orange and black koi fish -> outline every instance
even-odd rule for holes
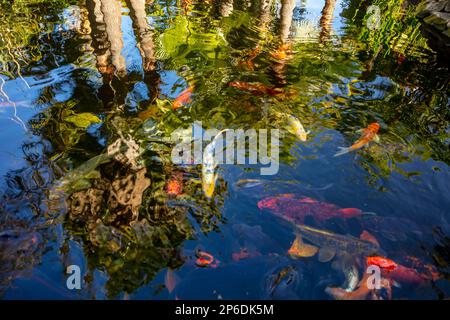
[[[181,194],[183,189],[183,173],[181,172],[175,172],[170,178],[167,183],[167,194],[171,196],[177,196]]]
[[[362,137],[355,142],[352,146],[348,147],[339,147],[340,151],[339,151],[333,156],[339,156],[350,152],[359,149],[363,147],[373,140],[375,141],[379,141],[378,135],[377,134],[381,126],[377,123],[371,123],[368,127],[362,130]]]
[[[194,88],[194,86],[190,86],[179,94],[177,98],[176,97],[172,104],[173,109],[177,109],[184,105],[185,105],[191,102],[191,98]]]

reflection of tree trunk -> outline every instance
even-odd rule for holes
[[[282,0],[281,5],[282,5],[280,13],[280,28],[279,32],[281,43],[281,45],[278,50],[285,53],[287,49],[286,45],[287,45],[290,33],[292,23],[293,15],[293,11],[295,7],[295,0]],[[272,67],[275,86],[280,87],[286,85],[285,68],[287,60],[286,58],[283,58],[273,63]]]
[[[281,40],[283,43],[287,42],[289,35],[292,22],[293,12],[293,11],[295,7],[295,0],[282,0],[282,5],[280,15],[281,22],[280,23],[280,36]]]
[[[154,70],[155,64],[154,45],[153,41],[152,34],[149,27],[147,22],[147,18],[145,10],[145,0],[127,0],[127,5],[130,10],[130,15],[133,21],[134,26],[137,31],[138,45],[141,52],[143,63],[143,67],[144,71],[150,71]]]
[[[104,21],[106,25],[106,31],[108,40],[110,44],[111,61],[116,70],[119,75],[124,74],[126,70],[125,64],[125,60],[121,54],[121,51],[123,47],[123,43],[121,27],[121,5],[120,1],[116,0],[101,0],[101,10],[104,17]]]
[[[106,33],[106,26],[103,20],[103,15],[101,11],[101,0],[87,0],[86,4],[88,11],[88,18],[90,23],[91,29],[92,48],[97,61],[96,66],[99,72],[103,75],[111,75],[112,69],[108,61],[110,54],[109,49],[109,45]],[[109,77],[108,76],[108,80],[104,78],[109,83]]]
[[[259,27],[265,31],[268,29],[268,26],[271,20],[271,16],[270,11],[272,3],[272,0],[261,0],[260,5],[260,9],[259,18],[260,22]]]
[[[223,17],[227,17],[232,14],[233,8],[233,0],[223,0],[220,7],[220,13]]]
[[[336,3],[336,0],[325,0],[325,5],[322,11],[322,15],[320,21],[321,28],[320,38],[319,36],[320,42],[324,42],[329,39],[332,30],[332,26],[334,11]]]

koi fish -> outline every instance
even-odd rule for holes
[[[339,147],[340,150],[333,156],[337,157],[350,152],[359,149],[363,147],[373,140],[373,141],[378,142],[379,142],[379,138],[377,134],[379,130],[380,126],[378,123],[371,123],[368,127],[362,130],[362,137],[355,142],[352,146],[348,147]]]
[[[183,173],[181,172],[177,172],[172,175],[172,177],[168,180],[167,185],[167,194],[170,196],[176,196],[181,194],[182,193],[183,185]]]
[[[404,283],[418,285],[422,284],[427,281],[432,280],[428,277],[420,273],[415,269],[403,266],[404,265],[399,265],[397,268],[385,275],[387,277],[399,283]]]
[[[285,194],[272,197],[268,197],[259,201],[257,205],[260,210],[268,210],[275,215],[280,217],[288,221],[298,224],[303,224],[306,216],[312,216],[316,221],[321,222],[333,218],[349,218],[362,216],[364,214],[360,209],[354,208],[341,208],[334,204],[319,201],[312,198],[300,196],[293,194]]]
[[[228,83],[228,85],[237,89],[251,93],[255,95],[265,95],[274,96],[279,95],[284,93],[283,89],[279,88],[270,88],[263,84],[264,83],[256,82],[251,82],[253,83],[237,81],[233,81]]]
[[[344,269],[345,278],[344,289],[345,291],[350,292],[354,291],[357,287],[359,282],[359,275],[357,267],[353,264],[349,267]]]
[[[195,264],[199,267],[213,267],[213,268],[217,267],[218,263],[218,262],[210,253],[203,251],[198,250],[196,253],[197,258]]]
[[[370,279],[371,274],[367,272],[359,283],[357,289],[350,292],[342,288],[332,287],[326,287],[325,292],[335,299],[338,300],[366,300],[371,293],[374,294],[376,290],[369,288],[368,283]],[[382,278],[380,282],[382,288],[387,289],[390,298],[391,293],[391,289],[390,282],[386,279]]]
[[[224,132],[229,129],[224,129],[217,134],[209,144],[205,147],[203,156],[202,171],[202,185],[204,193],[207,198],[211,198],[214,192],[215,186],[218,176],[215,171],[217,164],[215,160],[214,153],[215,148],[216,150],[216,145],[218,137]]]
[[[194,88],[194,86],[190,86],[179,94],[175,99],[172,104],[173,109],[177,109],[184,105],[185,105],[191,102],[192,101],[191,98]]]
[[[371,255],[381,251],[380,247],[374,243],[353,237],[349,235],[340,235],[324,230],[314,228],[304,225],[299,225],[291,222],[295,229],[296,233],[296,238],[292,246],[287,253],[293,258],[302,257],[311,257],[318,253],[318,260],[321,262],[330,262],[336,255],[339,258],[348,258]],[[304,238],[312,244],[303,244],[303,238]]]
[[[263,299],[281,299],[285,300],[292,299],[298,299],[294,292],[297,291],[301,277],[299,273],[294,266],[287,266],[285,267],[278,267],[269,274],[266,279],[264,285],[264,292]]]
[[[301,141],[305,142],[307,139],[307,135],[311,133],[310,131],[305,131],[305,130],[302,124],[298,118],[292,115],[289,115],[288,118],[288,128],[287,126],[288,131],[298,137]]]
[[[318,260],[321,262],[327,262],[332,260],[336,254],[343,255],[362,256],[362,255],[366,256],[369,254],[377,253],[381,250],[378,246],[371,242],[359,239],[349,235],[343,235],[337,234],[324,230],[314,228],[304,225],[300,225],[294,224],[297,234],[297,238],[304,238],[318,248]]]
[[[403,265],[395,263],[394,261],[387,258],[379,257],[367,257],[366,261],[368,265],[375,265],[379,266],[382,270],[382,275],[389,279],[390,279],[399,283],[405,283],[418,285],[422,284],[427,281],[436,280],[439,278],[439,274],[433,270],[426,266],[424,266],[430,274],[421,273],[413,268],[407,267]]]
[[[388,272],[392,271],[398,268],[398,264],[394,262],[394,261],[390,259],[377,256],[370,256],[372,257],[367,257],[366,260],[367,265],[375,265]]]

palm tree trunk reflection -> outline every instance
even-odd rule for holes
[[[107,75],[111,75],[113,71],[113,67],[109,62],[110,56],[109,45],[107,36],[106,31],[106,25],[103,19],[103,14],[101,10],[101,0],[87,0],[86,4],[88,12],[88,17],[91,29],[91,35],[93,52],[96,58],[96,65],[97,69],[104,77],[104,82],[109,82],[111,77],[106,77]]]
[[[143,62],[143,68],[145,72],[154,70],[155,66],[155,55],[154,44],[151,31],[148,25],[147,21],[147,17],[145,9],[145,0],[127,0],[127,5],[130,10],[130,15],[133,21],[133,24],[137,32],[138,46],[140,50]]]
[[[120,1],[116,0],[101,0],[101,9],[106,27],[106,32],[108,40],[110,45],[111,59],[112,64],[115,68],[117,74],[121,76],[126,73],[125,59],[121,54],[123,47],[123,43],[121,27],[121,5]]]
[[[220,13],[223,17],[227,17],[230,16],[234,8],[233,4],[233,0],[223,0],[220,7]]]
[[[329,40],[330,36],[332,32],[332,25],[336,0],[326,0],[325,5],[322,11],[322,15],[320,21],[321,28],[321,32],[319,38],[320,42],[322,43],[328,40]]]
[[[291,26],[292,25],[293,11],[295,7],[295,0],[282,0],[282,5],[280,13],[280,35],[281,41],[282,43],[286,43],[289,37]]]

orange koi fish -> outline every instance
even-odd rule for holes
[[[391,280],[395,281],[399,283],[405,283],[409,284],[420,285],[427,281],[434,281],[440,278],[440,274],[428,265],[420,266],[428,272],[422,273],[414,268],[407,267],[403,265],[395,263],[395,262],[389,259],[375,256],[376,257],[368,257],[366,261],[368,265],[375,265],[379,266],[382,270],[382,275],[387,278]]]
[[[378,123],[371,123],[368,127],[362,130],[362,137],[355,142],[352,146],[348,147],[339,147],[340,150],[333,156],[337,157],[350,152],[359,149],[363,147],[373,140],[377,142],[379,138],[377,134],[379,130],[380,126]]]
[[[264,83],[256,82],[250,83],[248,82],[234,81],[227,84],[230,86],[238,89],[244,91],[246,91],[255,95],[264,95],[266,94],[271,96],[275,96],[283,93],[283,90],[279,88],[270,88],[263,84]]]
[[[218,266],[218,262],[211,254],[204,251],[200,251],[200,250],[196,252],[196,254],[197,258],[195,264],[199,267],[209,267],[207,266],[214,268]]]
[[[194,86],[190,86],[179,94],[177,98],[176,97],[172,104],[173,109],[177,109],[184,105],[189,103],[192,101],[191,98],[194,88]]]
[[[398,266],[398,264],[394,262],[394,261],[390,259],[377,256],[372,256],[366,258],[367,265],[375,265],[388,272],[395,270]]]
[[[167,194],[171,196],[176,196],[181,194],[183,189],[183,174],[182,172],[178,172],[172,175],[172,176],[167,183]]]

